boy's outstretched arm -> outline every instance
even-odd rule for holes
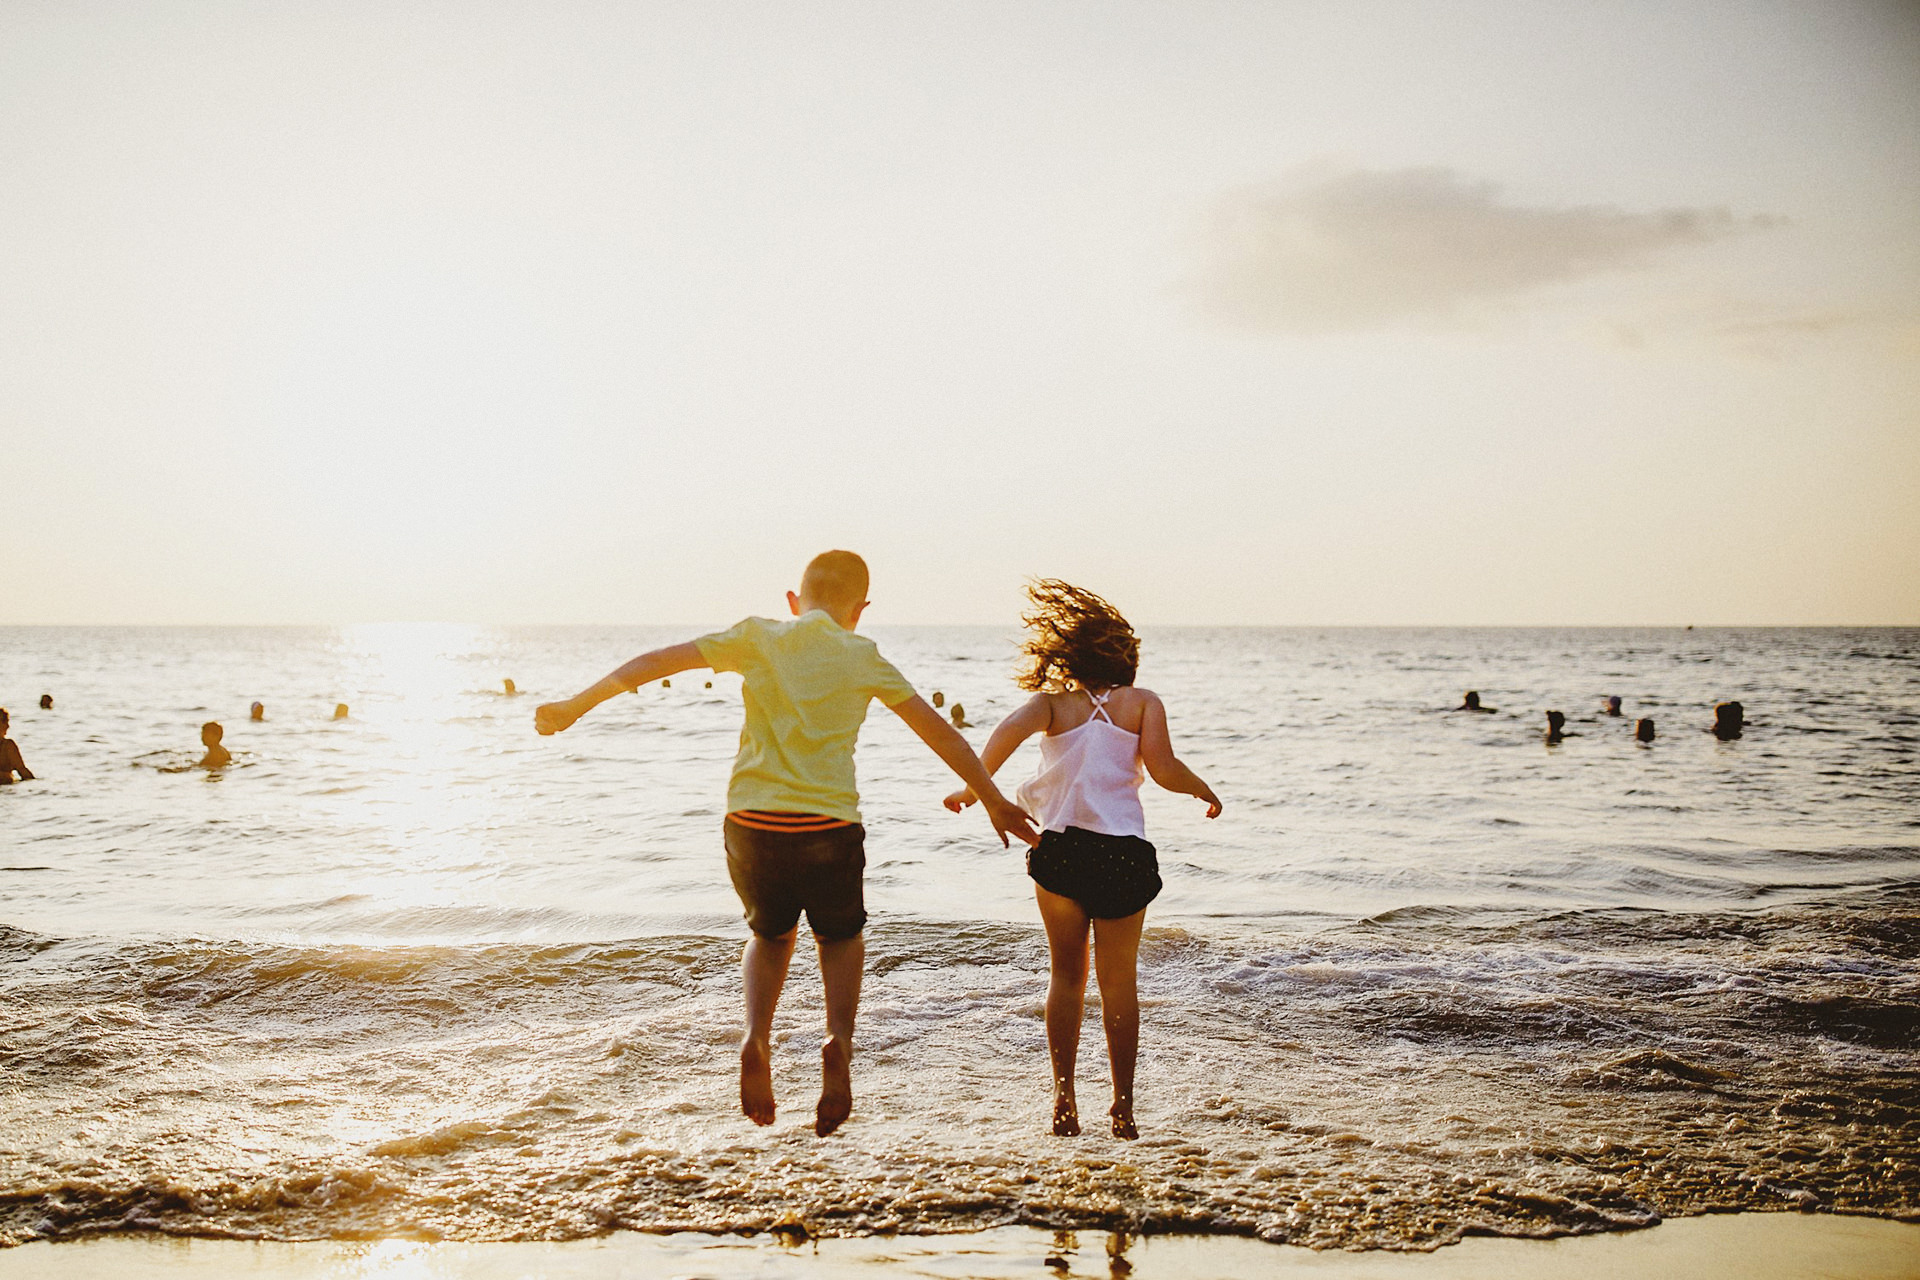
[[[565,730],[597,705],[619,694],[633,692],[642,685],[683,671],[708,666],[695,643],[687,642],[644,653],[624,664],[604,678],[572,698],[539,706],[534,714],[537,733],[548,735]]]
[[[1038,843],[1039,836],[1033,829],[1030,816],[1003,796],[992,781],[990,775],[966,741],[942,715],[917,695],[890,708],[958,775],[972,793],[979,798],[995,831],[1007,846],[1009,833],[1030,846]]]
[[[1222,803],[1210,787],[1174,755],[1164,707],[1157,695],[1143,689],[1145,704],[1140,739],[1140,754],[1148,773],[1156,784],[1168,790],[1193,796],[1207,803],[1207,818],[1216,818],[1222,810]]]

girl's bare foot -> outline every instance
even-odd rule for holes
[[[816,1110],[816,1136],[823,1137],[830,1135],[848,1119],[851,1109],[850,1049],[837,1038],[828,1038],[822,1050],[823,1088]]]
[[[1112,1136],[1130,1141],[1138,1138],[1138,1131],[1133,1115],[1130,1099],[1115,1100],[1110,1110]]]
[[[756,1124],[765,1126],[775,1122],[775,1102],[771,1078],[769,1045],[749,1040],[743,1043],[740,1053],[740,1099],[743,1113]]]
[[[1055,1136],[1068,1137],[1078,1136],[1081,1131],[1077,1115],[1077,1105],[1071,1092],[1056,1092],[1052,1131]]]

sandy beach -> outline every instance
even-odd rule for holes
[[[1127,1239],[1104,1232],[1057,1232],[1017,1226],[961,1235],[847,1238],[785,1244],[770,1236],[654,1235],[622,1232],[591,1240],[554,1243],[320,1242],[290,1244],[115,1235],[74,1243],[35,1243],[0,1254],[0,1280],[119,1280],[123,1277],[246,1277],[250,1280],[508,1280],[647,1277],[793,1277],[797,1280],[834,1280],[879,1274],[986,1280],[1002,1277],[1130,1277],[1134,1280],[1251,1280],[1287,1275],[1340,1280],[1659,1280],[1714,1276],[1737,1280],[1903,1280],[1920,1275],[1920,1224],[1854,1217],[1783,1213],[1722,1215],[1676,1220],[1648,1230],[1545,1240],[1479,1237],[1430,1252],[1312,1250],[1234,1237],[1179,1235]]]

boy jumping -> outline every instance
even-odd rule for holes
[[[1003,797],[966,741],[855,628],[867,605],[868,569],[861,556],[829,550],[807,564],[798,593],[786,593],[794,621],[749,617],[728,630],[641,654],[573,698],[538,707],[534,724],[542,736],[562,731],[604,700],[689,669],[738,672],[743,678],[744,722],[729,787],[723,831],[729,873],[752,933],[741,962],[747,1025],[740,1053],[741,1110],[758,1125],[773,1124],[776,1110],[771,1078],[771,1024],[794,947],[799,916],[804,911],[816,943],[824,990],[827,1036],[822,1050],[823,1086],[816,1110],[815,1134],[832,1134],[850,1115],[853,1037],[864,959],[863,841],[853,757],[858,732],[873,697],[895,712],[976,794],[1004,846],[1010,833],[1030,846],[1038,841],[1027,814]]]

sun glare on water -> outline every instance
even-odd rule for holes
[[[445,623],[381,623],[342,628],[341,637],[361,700],[353,712],[372,735],[372,783],[361,795],[365,813],[376,823],[380,838],[370,843],[362,881],[349,889],[373,899],[389,917],[431,936],[436,915],[470,901],[475,880],[487,874],[487,848],[484,835],[499,797],[473,785],[461,759],[489,750],[477,704],[500,647],[500,636],[485,627]]]

